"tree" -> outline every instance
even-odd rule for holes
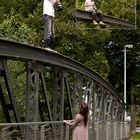
[[[112,0],[108,1],[106,0],[102,0],[100,8],[103,12],[104,13],[111,16],[123,19],[123,20],[127,20],[133,22],[135,22],[135,8],[136,10],[135,4],[135,0]]]
[[[123,58],[123,53],[120,51],[124,49],[124,45],[128,44],[132,44],[134,45],[134,49],[128,52],[127,53],[127,103],[128,107],[131,103],[131,108],[132,126],[132,133],[134,133],[135,132],[136,120],[135,121],[136,115],[136,105],[138,105],[140,98],[138,95],[139,93],[135,90],[134,90],[140,82],[140,74],[139,70],[140,64],[140,42],[140,34],[139,30],[124,30],[122,33],[122,30],[118,31],[118,30],[114,32],[112,30],[112,40],[108,46],[106,55],[107,53],[108,60],[110,64],[111,68],[110,72],[109,77],[110,82],[114,84],[114,85],[117,89],[123,96],[123,86],[124,88],[123,81],[123,73],[124,69],[123,67],[124,63]]]

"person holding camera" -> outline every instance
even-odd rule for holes
[[[56,4],[59,8],[63,8],[62,7],[60,0],[44,0],[43,5],[43,18],[45,25],[45,30],[44,37],[43,48],[52,49],[53,49],[53,45],[54,31],[54,22],[55,12],[55,8],[54,8]]]

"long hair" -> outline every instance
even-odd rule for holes
[[[81,103],[80,110],[80,114],[84,116],[84,126],[86,127],[88,119],[88,113],[89,109],[87,104],[85,103]]]

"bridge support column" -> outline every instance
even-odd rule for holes
[[[7,63],[7,59],[0,58],[0,71],[1,75],[0,76],[2,76],[4,80],[5,87],[8,94],[9,105],[7,102],[8,102],[4,95],[4,93],[1,84],[0,87],[0,101],[2,106],[2,110],[3,110],[6,121],[7,122],[11,122],[11,114],[13,114],[12,118],[13,117],[15,118],[15,122],[21,122],[21,120],[20,116],[18,112],[18,108],[14,94],[12,85],[12,81],[10,77],[10,73],[8,69]],[[21,133],[22,133],[21,136],[22,137],[23,128],[21,127],[18,128]],[[14,130],[12,129],[14,128],[9,128],[10,131]],[[9,112],[12,111],[12,113]]]
[[[54,86],[55,84],[54,89],[55,89],[53,97],[53,120],[56,121],[63,121],[64,119],[64,73],[63,69],[56,67],[55,66],[54,73]],[[56,137],[59,139],[63,140],[64,138],[64,133],[63,135],[64,131],[63,133],[64,128],[62,127],[64,127],[63,124],[57,124],[59,125],[55,125],[55,129],[60,130],[59,133],[61,130],[60,136]],[[54,135],[57,136],[57,134]],[[57,132],[59,131],[54,131]]]
[[[26,84],[26,119],[25,117],[26,122],[35,121],[33,122],[44,121],[46,119],[48,119],[48,121],[52,121],[52,115],[49,102],[47,93],[47,89],[45,80],[43,72],[45,68],[42,64],[35,62],[29,62],[27,63]],[[34,131],[34,138],[35,140],[38,139],[39,136],[37,135],[38,131],[38,126],[36,125],[32,127],[27,127],[26,130],[28,130],[30,133],[30,129]],[[43,99],[41,99],[41,95],[39,93],[39,89],[41,83],[42,85],[42,91],[43,89],[42,95]],[[45,113],[46,111],[48,115],[48,118],[44,118],[43,114]],[[54,128],[52,123],[51,125],[53,133],[54,132]],[[29,136],[27,133],[26,136],[27,140],[29,137]],[[45,110],[42,110],[42,109],[44,105],[45,105]]]

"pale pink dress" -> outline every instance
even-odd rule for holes
[[[81,114],[77,114],[75,117],[74,122],[74,126],[75,124],[73,132],[73,136],[72,140],[88,140],[88,124],[85,128],[84,123],[84,118]]]

